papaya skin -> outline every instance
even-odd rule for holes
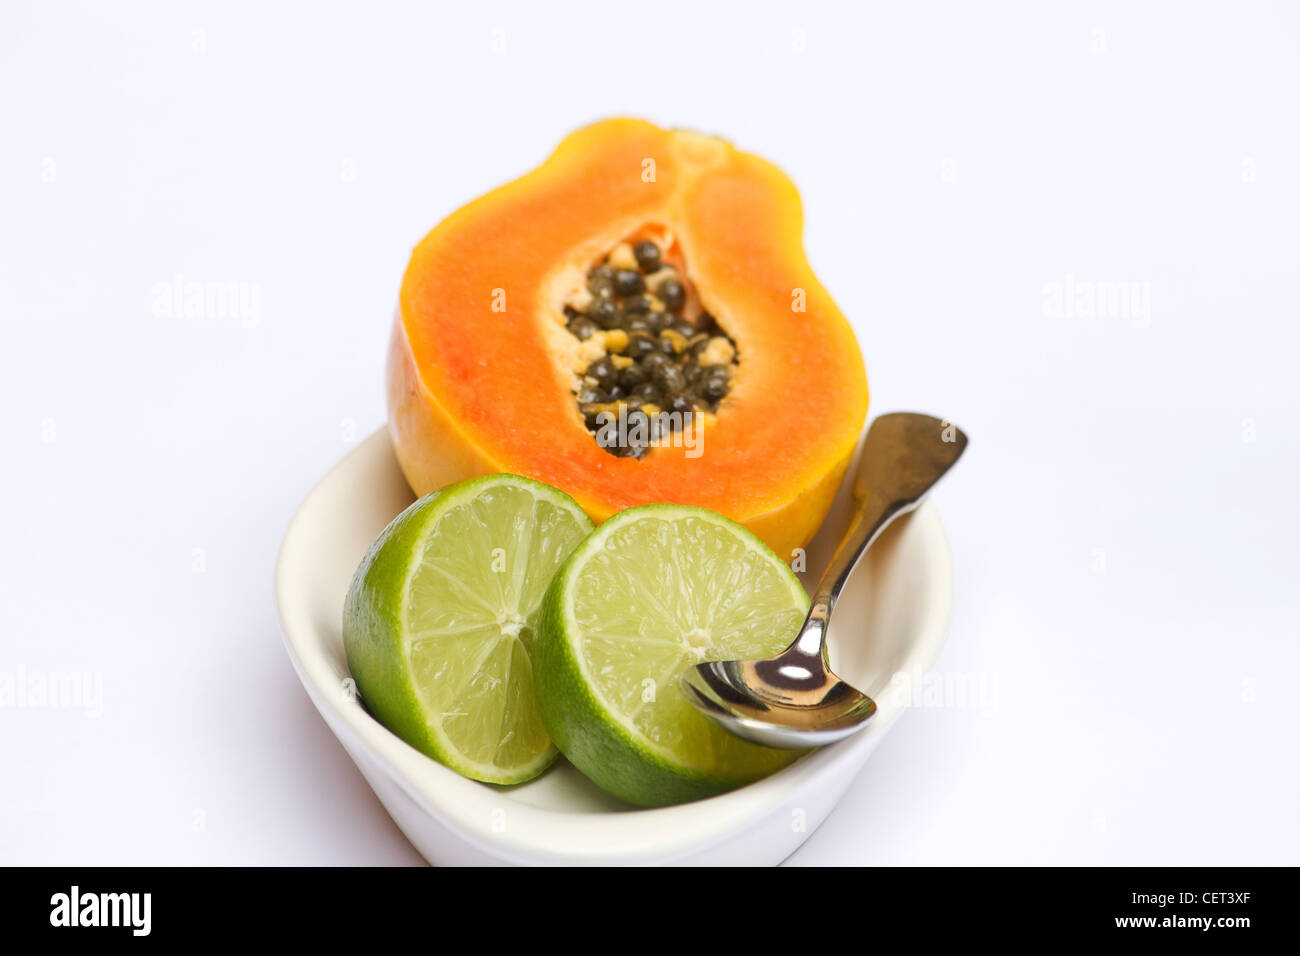
[[[507,470],[565,489],[597,523],[634,504],[669,502],[709,507],[745,525],[784,558],[809,541],[828,512],[865,421],[869,393],[860,351],[851,328],[811,270],[802,247],[802,210],[797,190],[778,168],[716,139],[627,118],[596,123],[570,135],[539,168],[452,213],[415,248],[404,279],[386,369],[390,431],[399,464],[417,496],[466,478]],[[553,277],[563,264],[585,268],[646,222],[664,224],[676,234],[703,302],[735,341],[741,356],[731,392],[704,426],[698,458],[677,447],[655,448],[641,461],[608,455],[585,429],[573,399],[571,373],[554,356]],[[653,181],[645,182],[646,160],[653,160]],[[791,307],[801,289],[804,312]]]

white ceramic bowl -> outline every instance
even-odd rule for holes
[[[325,477],[301,505],[284,539],[277,570],[277,597],[287,650],[308,694],[400,828],[428,861],[439,864],[779,864],[824,820],[906,704],[906,680],[891,681],[898,674],[917,681],[936,659],[945,638],[951,607],[952,569],[947,540],[932,503],[897,521],[872,548],[843,595],[830,636],[832,663],[837,673],[878,699],[878,715],[856,736],[816,752],[779,773],[734,792],[690,804],[648,810],[632,808],[603,793],[563,759],[537,780],[510,789],[467,780],[413,749],[372,718],[359,703],[348,672],[341,634],[342,606],[351,577],[374,536],[414,498],[396,463],[386,430],[363,442]],[[811,586],[848,520],[845,490],[808,552],[805,586]]]

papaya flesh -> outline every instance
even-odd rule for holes
[[[778,168],[719,139],[630,119],[612,119],[575,131],[534,171],[477,199],[446,218],[415,248],[403,281],[387,366],[389,425],[398,461],[417,495],[482,473],[513,472],[549,483],[571,494],[597,522],[635,504],[670,502],[708,507],[743,523],[784,558],[809,541],[828,511],[866,418],[868,392],[862,357],[850,326],[813,273],[802,249],[802,207],[795,187]],[[601,446],[580,403],[596,386],[587,363],[626,342],[619,330],[592,332],[584,313],[592,271],[648,237],[686,282],[690,303],[713,331],[663,349],[695,374],[694,361],[725,364],[723,395],[695,401],[692,422],[629,454]],[[596,407],[627,411],[617,400]]]

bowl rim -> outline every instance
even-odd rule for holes
[[[298,677],[327,724],[359,764],[358,747],[422,810],[484,853],[519,861],[604,862],[643,859],[668,860],[724,841],[753,822],[793,803],[828,774],[856,772],[905,707],[898,695],[878,695],[878,713],[865,729],[845,740],[816,751],[777,773],[731,792],[689,803],[657,808],[630,808],[614,812],[566,811],[532,805],[512,798],[508,789],[470,780],[416,750],[371,717],[356,698],[349,699],[326,652],[327,644],[310,611],[311,579],[298,571],[316,542],[321,503],[332,496],[342,474],[392,453],[387,429],[381,427],[330,468],[300,503],[286,530],[277,560],[275,590],[283,643]],[[927,501],[906,519],[924,538],[933,562],[933,591],[901,670],[918,679],[935,663],[945,641],[951,614],[953,586],[951,549],[933,501]],[[510,825],[494,829],[492,809],[509,806]]]

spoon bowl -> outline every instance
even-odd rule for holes
[[[809,672],[800,660],[785,661],[785,656],[771,660],[714,662],[698,665],[683,677],[688,699],[699,709],[744,738],[772,747],[793,749],[829,744],[852,733],[875,713],[876,705],[873,699],[827,671],[825,676]],[[771,695],[778,686],[785,691],[780,698]]]

